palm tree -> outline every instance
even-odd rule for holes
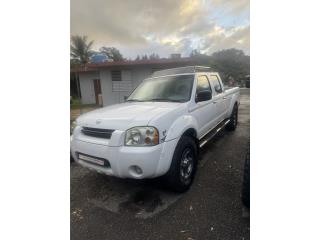
[[[73,35],[75,36],[71,36],[71,53],[70,51],[71,58],[75,60],[81,64],[85,64],[89,62],[90,57],[93,53],[93,51],[91,50],[93,43],[93,41],[88,42],[87,37],[88,36],[83,36]]]
[[[81,65],[79,66],[83,66],[90,61],[90,56],[94,53],[91,49],[93,44],[93,41],[88,42],[87,37],[88,36],[83,36],[73,35],[75,36],[71,36],[71,44],[70,48],[71,48],[70,56],[71,56],[70,62],[70,66],[71,68]],[[79,73],[76,71],[74,74],[74,78],[76,82],[77,90],[77,97],[79,98],[81,97],[80,92]]]

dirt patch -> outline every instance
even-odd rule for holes
[[[128,212],[134,213],[138,213],[143,212],[150,213],[154,212],[156,208],[163,205],[163,203],[161,199],[159,194],[152,191],[142,190],[132,194],[127,201],[124,202],[119,205],[119,212],[130,211]]]

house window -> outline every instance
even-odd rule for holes
[[[112,81],[121,81],[122,80],[121,77],[121,71],[119,70],[114,70],[112,71],[111,72],[111,77]]]
[[[132,78],[130,70],[117,70],[119,71],[113,70],[115,71],[111,71],[112,87],[112,92],[131,92],[132,90],[132,82],[131,78]]]

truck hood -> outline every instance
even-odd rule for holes
[[[184,103],[162,102],[129,102],[127,103],[117,104],[92,111],[84,114],[78,117],[77,121],[78,125],[83,126],[108,129],[122,130],[126,130],[132,127],[137,126],[147,126],[148,124],[154,117],[159,116],[178,109]]]

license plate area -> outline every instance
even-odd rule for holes
[[[106,159],[93,156],[81,153],[77,153],[77,155],[78,159],[89,163],[94,164],[99,166],[110,167],[110,164],[108,160]]]

